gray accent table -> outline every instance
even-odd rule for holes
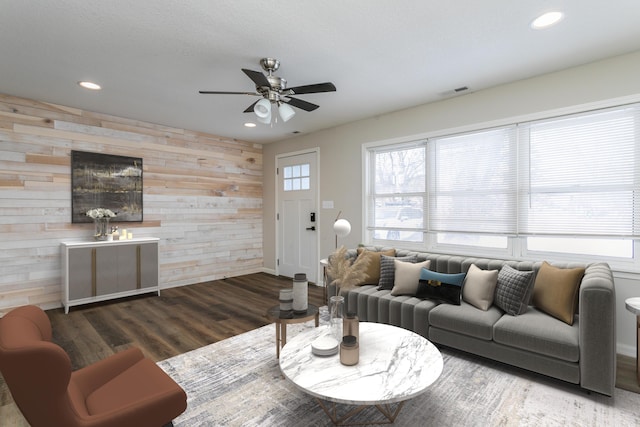
[[[640,385],[640,297],[635,297],[626,299],[625,303],[626,309],[635,314],[636,316],[636,336],[637,340],[636,345],[636,364],[637,380]]]
[[[284,376],[304,392],[313,396],[335,425],[347,425],[353,417],[369,406],[375,406],[386,420],[374,420],[370,423],[393,423],[404,402],[425,392],[439,377],[443,369],[443,359],[441,354],[433,344],[423,337],[411,331],[390,325],[368,322],[360,322],[359,363],[353,366],[345,366],[340,363],[339,354],[323,357],[312,354],[311,343],[321,335],[329,333],[329,327],[317,328],[297,335],[284,346],[280,354],[280,367]],[[335,404],[356,405],[356,408],[340,415]]]
[[[66,314],[74,306],[153,292],[160,296],[159,277],[159,238],[148,237],[125,240],[65,242],[61,242],[62,290],[62,301]]]

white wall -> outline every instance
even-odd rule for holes
[[[352,225],[352,233],[339,243],[351,248],[361,242],[363,225],[362,194],[362,144],[385,140],[411,140],[427,134],[445,133],[447,129],[459,129],[480,124],[509,122],[516,118],[532,117],[549,112],[557,113],[574,109],[578,106],[606,103],[614,99],[640,101],[640,51],[633,53],[509,84],[352,123],[319,132],[265,145],[263,150],[264,168],[264,266],[267,271],[276,271],[275,198],[275,155],[320,146],[320,200],[333,200],[335,209],[320,209],[318,219],[322,258],[334,249],[334,237],[331,226],[339,209]],[[636,275],[616,272],[618,351],[624,354],[635,355],[635,319],[624,307],[624,298],[632,296],[640,296],[640,288],[636,283]]]

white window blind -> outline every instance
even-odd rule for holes
[[[604,257],[640,259],[633,251],[634,239],[640,238],[640,103],[636,103],[470,132],[430,138],[425,141],[368,148],[367,217],[368,241],[379,239],[428,244],[432,247],[475,246],[491,249],[521,250],[575,254],[600,255]],[[507,236],[520,243],[510,246]]]
[[[515,234],[517,230],[516,218],[517,192],[517,163],[516,126],[504,127],[452,136],[430,139],[428,143],[429,175],[429,230],[441,232],[463,232],[493,234]]]
[[[526,235],[636,236],[640,230],[638,198],[640,168],[638,161],[640,110],[639,105],[609,109],[519,125],[519,137],[520,151],[519,233]]]

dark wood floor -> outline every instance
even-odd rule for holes
[[[63,309],[47,311],[54,333],[53,340],[68,352],[74,370],[86,366],[131,346],[139,347],[148,358],[159,361],[248,331],[270,323],[266,316],[268,308],[278,303],[279,289],[291,287],[291,279],[260,273],[164,290],[159,297],[153,294],[72,308],[70,313],[65,315]],[[12,401],[9,391],[0,376],[0,425],[26,425]],[[635,371],[635,359],[619,355],[617,386],[640,393]],[[309,285],[309,300],[311,304],[323,305],[322,288]]]
[[[252,330],[270,323],[266,316],[267,309],[278,303],[279,290],[293,285],[291,279],[260,273],[238,277],[163,290],[158,298],[154,293],[148,296],[115,301],[98,305],[73,307],[66,316],[62,309],[48,311],[54,333],[53,340],[69,353],[74,370],[87,365],[131,346],[139,347],[148,358],[158,361]],[[309,302],[322,306],[322,288],[309,285]]]
[[[70,314],[64,314],[63,308],[47,311],[53,330],[53,341],[66,350],[70,357],[73,370],[89,365],[110,355],[132,346],[139,347],[148,358],[159,361],[254,329],[271,323],[266,316],[267,309],[278,303],[279,289],[292,287],[292,279],[260,273],[238,277],[163,290],[160,296],[153,294],[70,308]],[[0,426],[22,426],[26,423],[14,404],[4,381],[0,375]],[[321,307],[323,289],[314,285],[309,285],[309,302]]]

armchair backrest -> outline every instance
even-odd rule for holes
[[[66,352],[59,346],[51,342],[51,325],[47,316],[40,308],[33,306],[25,306],[12,311],[0,319],[0,370],[17,405],[31,426],[50,425],[75,425],[67,391],[71,374],[71,362]]]

